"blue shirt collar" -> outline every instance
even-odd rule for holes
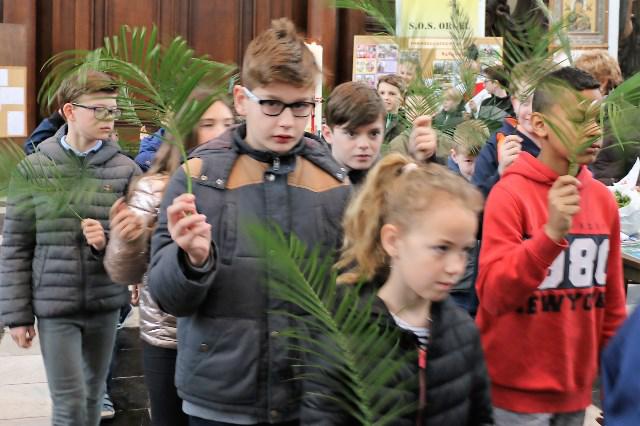
[[[70,145],[66,141],[66,135],[63,135],[60,140],[60,143],[65,150],[70,151],[79,157],[85,157],[91,153],[97,152],[103,145],[103,141],[99,140],[97,144],[89,150],[82,152],[79,151]]]

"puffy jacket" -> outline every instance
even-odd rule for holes
[[[515,134],[519,136],[523,139],[522,146],[522,151],[527,152],[536,157],[539,155],[540,149],[532,140],[522,133],[517,130],[515,126],[515,120],[511,118],[506,118],[503,123],[502,128],[492,135],[480,151],[475,163],[474,174],[471,181],[483,194],[486,198],[493,187],[497,183],[500,178],[498,170],[499,163],[498,158],[498,150],[497,135],[502,134],[506,136]]]
[[[146,172],[151,166],[158,150],[163,141],[166,129],[161,128],[153,134],[146,137],[141,140],[138,153],[135,158],[135,161],[141,169],[142,171]]]
[[[636,309],[611,340],[603,352],[601,364],[603,399],[603,407],[607,424],[618,426],[637,426],[640,422],[640,411],[638,407],[638,396],[640,392],[640,372],[637,363],[640,358],[640,309]]]
[[[60,128],[65,124],[65,119],[57,110],[54,113],[40,122],[40,123],[25,142],[23,146],[24,151],[27,155],[32,154],[40,143],[55,135]]]
[[[192,170],[197,212],[205,215],[212,226],[212,238],[215,247],[208,262],[202,268],[194,268],[185,261],[185,255],[172,240],[168,232],[166,210],[176,196],[185,192],[186,173],[181,169],[172,177],[162,202],[158,224],[152,240],[152,254],[149,281],[151,294],[163,310],[178,317],[178,352],[175,383],[181,398],[190,404],[223,413],[253,416],[260,422],[282,422],[299,418],[300,384],[292,379],[294,372],[288,346],[277,334],[291,326],[289,318],[274,314],[275,310],[292,308],[271,295],[267,286],[272,266],[268,262],[268,254],[247,234],[246,225],[257,222],[277,224],[286,234],[294,234],[310,247],[320,243],[321,253],[327,254],[341,242],[340,224],[345,204],[350,192],[345,170],[341,168],[318,141],[305,138],[289,153],[279,157],[267,152],[252,150],[245,141],[245,127],[241,126],[198,148],[193,155],[201,158],[201,166]]]
[[[82,232],[79,219],[68,209],[63,208],[58,212],[50,210],[54,203],[50,195],[43,192],[17,192],[12,195],[10,190],[8,198],[2,245],[0,252],[0,309],[4,322],[11,327],[34,324],[34,317],[57,317],[89,312],[99,312],[117,309],[126,304],[129,298],[127,289],[112,282],[103,268],[103,256],[88,246]],[[43,173],[50,179],[77,180],[81,173],[87,173],[97,185],[95,192],[74,199],[69,193],[54,194],[54,197],[70,197],[73,208],[81,217],[98,219],[107,231],[110,206],[126,192],[129,181],[140,172],[134,162],[121,153],[117,144],[105,140],[99,150],[81,158],[65,150],[58,140],[66,133],[66,124],[54,136],[39,145],[39,150],[24,160]],[[55,163],[55,176],[52,168],[39,166]],[[74,188],[74,193],[83,191],[82,187]]]
[[[143,340],[152,345],[170,349],[176,349],[176,318],[160,309],[149,293],[147,270],[149,264],[150,240],[151,234],[157,220],[158,212],[164,191],[169,179],[167,174],[144,176],[134,183],[129,193],[127,203],[130,209],[143,218],[147,231],[136,241],[129,242],[115,236],[111,237],[106,250],[104,265],[113,281],[124,285],[142,283],[140,298],[140,335]]]
[[[493,425],[493,419],[489,381],[478,330],[469,315],[448,298],[441,302],[432,304],[431,311],[432,320],[427,348],[426,373],[426,407],[421,415],[422,425],[437,426],[450,426]],[[406,364],[394,378],[383,395],[394,394],[394,400],[401,400],[409,404],[419,401],[419,377],[421,373],[418,364],[418,341],[414,334],[398,327],[382,300],[376,297],[371,308],[371,321],[380,325],[382,334],[390,328],[399,330],[399,344],[406,352],[414,351],[416,356],[407,358]],[[329,399],[335,392],[319,382],[305,388],[312,391],[304,395],[301,424],[307,426],[351,425],[356,423]],[[394,426],[412,426],[417,424],[418,413],[414,412],[389,423]],[[369,285],[361,289],[360,301],[364,307],[373,295]]]

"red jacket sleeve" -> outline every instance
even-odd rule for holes
[[[545,279],[548,269],[556,258],[567,246],[566,240],[559,244],[550,239],[542,228],[536,231],[526,240],[524,233],[525,212],[523,207],[504,186],[498,185],[492,190],[486,203],[483,227],[483,237],[479,262],[479,273],[476,285],[481,307],[494,315],[504,314],[520,307]]]

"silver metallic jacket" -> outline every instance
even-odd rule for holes
[[[127,202],[129,208],[144,219],[146,231],[141,238],[135,241],[125,241],[117,236],[111,235],[105,255],[104,266],[113,281],[125,285],[142,283],[140,295],[140,326],[141,338],[146,342],[154,346],[171,349],[176,349],[176,318],[162,311],[149,293],[146,271],[149,263],[150,238],[158,216],[158,211],[169,177],[166,173],[141,177],[135,184],[130,191]]]

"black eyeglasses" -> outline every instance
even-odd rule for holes
[[[115,120],[121,116],[122,112],[119,108],[109,108],[101,106],[89,106],[76,103],[70,103],[74,106],[79,107],[90,110],[93,110],[95,118],[99,120]]]
[[[309,116],[315,106],[315,103],[302,101],[291,103],[285,103],[278,100],[261,99],[244,86],[243,88],[246,95],[251,101],[258,103],[261,107],[262,113],[268,116],[278,116],[283,112],[285,108],[290,108],[294,117],[303,118]]]

